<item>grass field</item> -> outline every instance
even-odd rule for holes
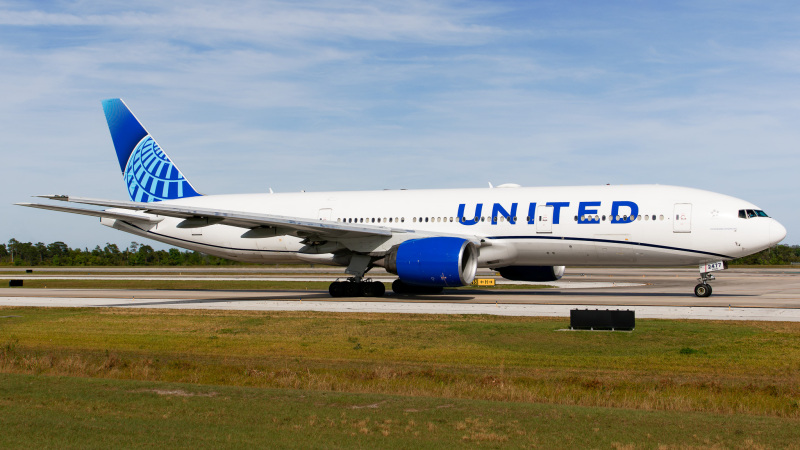
[[[168,442],[183,446],[274,444],[282,446],[441,446],[458,442],[486,446],[597,447],[685,447],[800,448],[800,323],[638,320],[635,332],[569,332],[567,319],[489,316],[451,316],[282,312],[24,308],[0,307],[0,426],[0,446],[22,446],[23,442],[53,443],[58,438],[74,447],[119,442],[132,447]]]

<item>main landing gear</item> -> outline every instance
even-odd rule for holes
[[[381,282],[363,279],[364,275],[371,267],[372,260],[368,255],[353,255],[345,272],[354,276],[343,282],[337,280],[329,285],[329,292],[331,296],[335,298],[344,297],[382,297],[385,292],[385,286]]]
[[[363,281],[357,281],[354,277],[347,280],[349,281],[334,281],[329,287],[330,296],[335,298],[344,297],[382,297],[385,292],[385,287],[382,282],[369,280]]]

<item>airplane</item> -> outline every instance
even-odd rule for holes
[[[103,100],[102,104],[130,201],[121,201],[59,195],[36,196],[50,200],[107,208],[90,209],[46,203],[16,203],[23,206],[99,217],[102,225],[160,242],[229,259],[254,263],[317,263],[346,267],[347,281],[335,281],[328,287],[331,297],[383,297],[385,286],[365,276],[372,267],[381,267],[398,277],[391,286],[396,295],[436,294],[448,287],[471,285],[478,268],[490,268],[508,280],[542,282],[560,280],[567,265],[643,267],[698,265],[700,274],[693,293],[699,297],[711,296],[712,272],[728,268],[728,261],[761,251],[782,241],[787,229],[754,204],[730,196],[692,188],[656,185],[533,187],[505,184],[490,188],[329,192],[267,193],[202,195],[164,152],[120,98]]]

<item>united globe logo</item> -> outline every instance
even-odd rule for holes
[[[198,195],[152,137],[147,135],[136,146],[129,158],[124,175],[131,200],[139,202],[148,202],[180,198]]]

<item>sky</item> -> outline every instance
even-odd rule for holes
[[[792,1],[597,2],[593,1],[262,1],[242,2],[170,1],[0,1],[0,168],[0,241],[55,242],[83,248],[113,242],[123,247],[140,238],[101,226],[94,218],[12,206],[40,193],[128,200],[100,103],[104,98],[121,97],[197,189],[205,194],[418,188],[465,188],[514,183],[526,186],[625,184],[680,185],[723,193],[755,203],[789,229],[786,244],[800,244],[800,205],[798,199],[800,161],[800,3]]]

